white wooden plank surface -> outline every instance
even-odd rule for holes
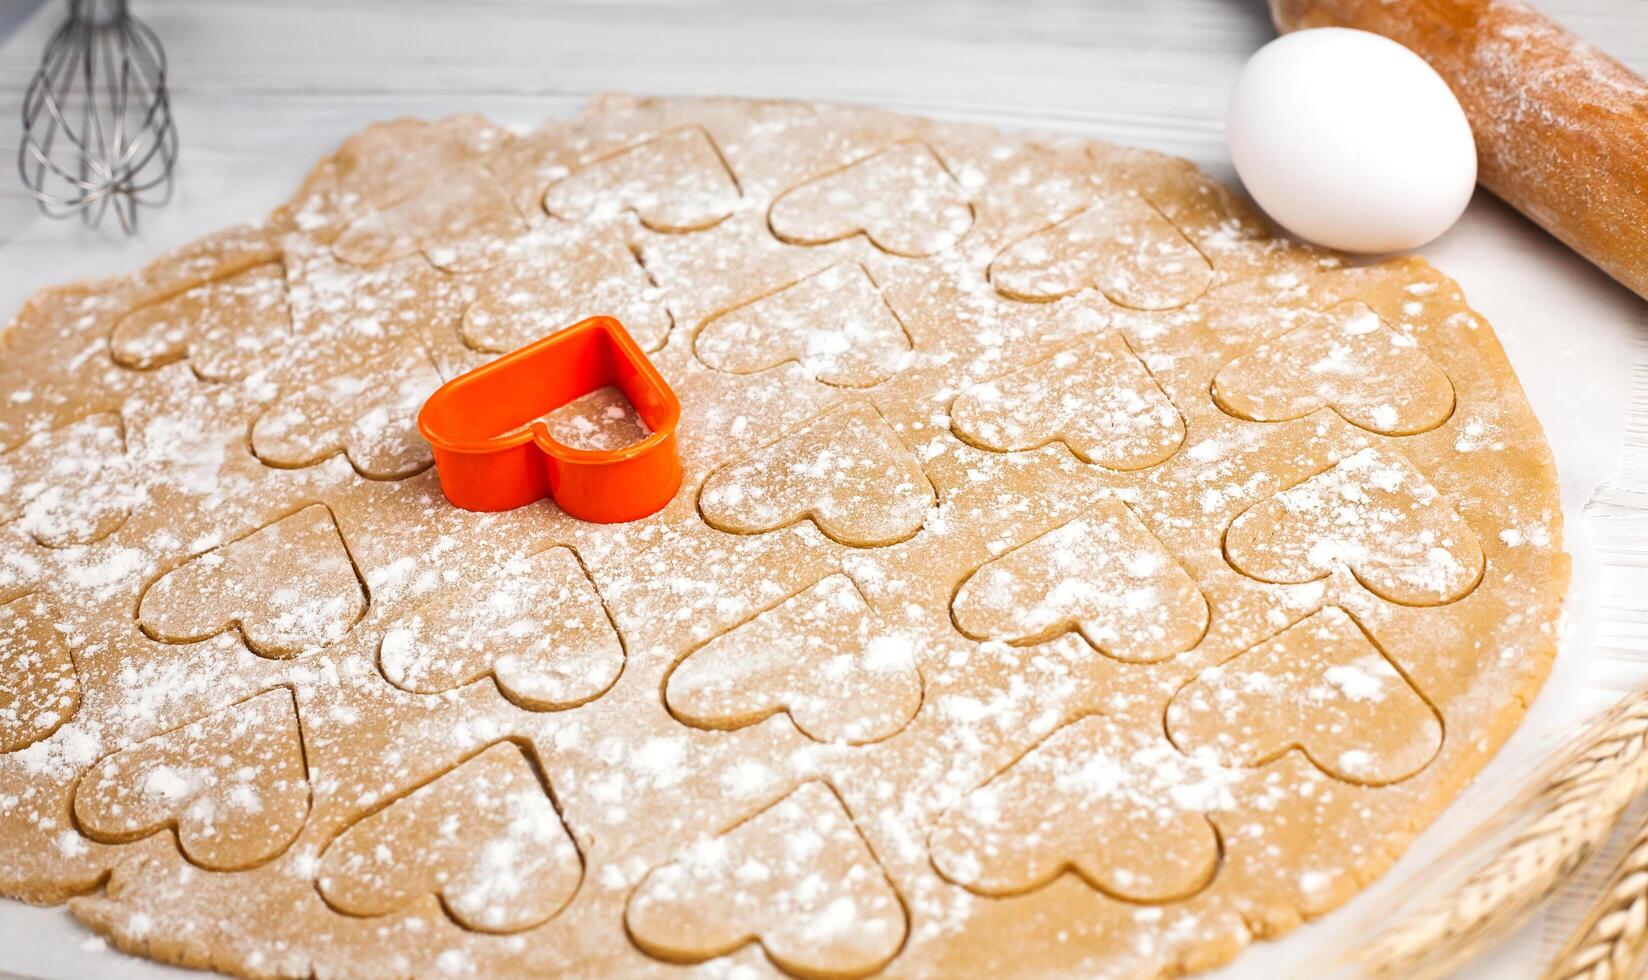
[[[938,116],[1075,132],[1184,154],[1229,180],[1223,145],[1223,108],[1230,83],[1248,54],[1273,35],[1260,0],[961,0],[957,2],[529,2],[525,0],[132,0],[167,46],[183,148],[177,197],[166,209],[148,214],[138,240],[38,218],[15,180],[0,173],[0,310],[14,310],[30,291],[51,282],[121,271],[219,226],[262,213],[287,195],[310,164],[361,125],[382,118],[478,109],[502,121],[526,123],[571,112],[597,90],[778,96],[874,104]],[[1648,678],[1648,530],[1633,508],[1648,506],[1648,357],[1639,380],[1641,443],[1619,471],[1630,403],[1632,358],[1648,351],[1648,307],[1483,193],[1458,227],[1424,252],[1460,282],[1503,339],[1556,450],[1577,571],[1569,649],[1523,730],[1444,824],[1462,827],[1516,774],[1551,731]],[[0,902],[0,968],[53,977],[182,975],[102,951],[62,913]],[[1448,834],[1447,825],[1432,834],[1383,882],[1342,912],[1280,944],[1261,945],[1229,971],[1236,976],[1277,976],[1315,969],[1316,957],[1383,908],[1402,876],[1420,868]],[[1544,0],[1542,6],[1634,67],[1648,72],[1648,0]],[[19,138],[16,105],[62,7],[53,0],[0,43],[0,158],[9,172]],[[1478,972],[1484,976],[1527,976],[1542,936],[1536,928]]]

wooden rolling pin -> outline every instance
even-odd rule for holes
[[[1359,28],[1389,37],[1419,54],[1445,79],[1462,104],[1476,135],[1480,183],[1638,294],[1648,299],[1648,82],[1520,0],[1269,0],[1273,19],[1281,31],[1328,26]]]

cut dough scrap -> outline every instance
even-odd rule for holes
[[[494,933],[518,932],[549,921],[571,901],[583,878],[583,859],[543,782],[519,746],[500,742],[345,829],[321,854],[317,884],[327,903],[352,916],[381,916],[406,909],[423,896],[436,895],[450,916],[466,929]]]
[[[261,367],[269,354],[291,340],[291,319],[287,303],[285,273],[281,262],[268,262],[134,309],[118,321],[109,340],[114,361],[132,369],[149,370],[187,357],[194,373],[203,380],[222,381],[239,380]]]
[[[382,355],[321,382],[286,393],[252,424],[252,451],[265,462],[279,467],[304,467],[343,451],[358,473],[372,479],[402,479],[427,469],[434,461],[429,445],[419,434],[415,420],[422,404],[443,381],[426,352],[414,339],[399,342]]]
[[[648,954],[676,963],[700,963],[757,941],[777,968],[798,977],[863,977],[882,969],[900,949],[910,925],[903,902],[836,792],[823,782],[811,781],[717,837],[694,844],[674,862],[652,869],[631,895],[624,917],[631,937]]]
[[[194,558],[162,576],[144,592],[137,608],[142,629],[163,642],[182,643],[198,641],[237,627],[252,653],[278,659],[309,653],[344,636],[366,611],[367,598],[330,509],[315,503]]]
[[[1100,891],[1127,902],[1162,902],[1185,898],[1207,886],[1217,869],[1220,845],[1211,822],[1195,805],[1219,797],[1226,773],[1185,756],[1148,727],[1118,723],[1100,715],[1089,715],[1060,728],[941,817],[930,838],[931,859],[942,875],[976,893],[999,897],[1034,891],[1069,870]]]
[[[1453,508],[1402,454],[1369,447],[1346,457],[1327,470],[1252,506],[1236,518],[1227,532],[1225,552],[1233,568],[1266,583],[1302,583],[1321,579],[1339,565],[1346,566],[1367,589],[1390,601],[1413,606],[1442,605],[1465,597],[1482,577],[1485,560],[1477,536]]]
[[[58,548],[89,544],[105,537],[124,524],[137,498],[129,488],[130,472],[123,422],[115,413],[99,413],[35,436],[0,457],[0,524],[14,522],[43,546]]]
[[[166,827],[174,827],[180,849],[191,862],[211,870],[236,870],[256,866],[283,852],[295,840],[306,821],[310,805],[310,790],[296,705],[291,690],[278,687],[178,728],[152,737],[106,757],[88,772],[76,789],[73,806],[76,820],[93,838],[112,843],[133,840]]]
[[[347,226],[332,246],[335,254],[344,261],[359,265],[374,265],[422,252],[435,266],[452,271],[480,271],[500,262],[509,242],[527,231],[526,223],[492,175],[478,167],[468,167],[432,184],[424,193],[408,196],[385,210],[362,216]]]
[[[1037,449],[1057,440],[1081,460],[1116,470],[1136,470],[1159,464],[1173,455],[1185,438],[1185,424],[1181,415],[1119,334],[1107,333],[1098,341],[1021,368],[998,379],[969,387],[957,398],[950,413],[952,428],[964,441],[999,453]]]
[[[688,232],[707,228],[723,220],[738,206],[740,194],[737,182],[707,131],[695,125],[674,129],[621,150],[549,186],[542,203],[549,214],[572,221],[610,221],[625,209],[633,210],[641,223],[656,231],[667,233]]]
[[[540,227],[513,244],[505,261],[485,275],[478,284],[475,300],[464,312],[460,333],[466,346],[488,352],[509,352],[593,315],[610,315],[618,319],[639,345],[648,352],[662,348],[673,321],[646,271],[618,233],[604,230],[585,236],[569,235],[564,227]]]
[[[1117,305],[1144,310],[1165,310],[1181,307],[1197,299],[1213,282],[1213,271],[1206,259],[1175,226],[1139,196],[1120,194],[1108,197],[1004,250],[992,263],[989,276],[999,292],[1010,299],[1038,302],[1051,301],[1089,287],[1096,288]]]
[[[625,652],[594,586],[569,548],[555,547],[528,558],[510,560],[492,573],[465,578],[462,584],[399,618],[386,630],[380,645],[380,664],[386,677],[396,686],[416,693],[437,694],[492,676],[503,693],[517,704],[535,710],[563,710],[593,699],[611,687],[624,667]]]
[[[920,529],[936,500],[936,492],[918,462],[879,413],[867,404],[849,401],[808,422],[773,443],[709,474],[700,495],[700,511],[711,526],[736,533],[759,533],[784,527],[811,518],[823,533],[841,543],[857,547],[885,546],[910,538]]]
[[[1224,411],[1243,419],[1270,422],[1299,418],[1326,405],[1355,426],[1384,435],[1409,435],[1434,429],[1452,414],[1455,397],[1451,381],[1410,336],[1391,329],[1365,303],[1346,303],[1324,313],[1308,315],[1300,326],[1226,364],[1215,377],[1212,393]]]
[[[697,336],[695,350],[700,359],[713,369],[745,375],[794,361],[809,375],[827,384],[846,387],[871,387],[899,372],[911,351],[911,342],[901,322],[862,265],[852,262],[838,264],[707,321]]]
[[[903,729],[921,706],[922,686],[911,638],[883,628],[849,577],[836,573],[693,651],[670,673],[664,693],[670,712],[692,726],[723,729],[741,728],[784,710],[802,733],[816,740],[859,744],[884,739]]]
[[[927,144],[907,141],[879,151],[832,172],[808,180],[781,194],[771,205],[768,221],[773,233],[783,241],[799,245],[821,245],[862,233],[880,250],[905,257],[924,257],[944,250],[961,241],[973,224],[975,214],[966,194]]]
[[[1209,667],[1175,696],[1166,714],[1169,736],[1186,753],[1207,751],[1229,766],[1259,766],[1296,747],[1328,775],[1351,782],[1379,785],[1400,781],[1422,770],[1440,749],[1444,730],[1440,718],[1354,620],[1340,607],[1328,607],[1217,667]]]
[[[42,595],[33,593],[0,606],[0,754],[14,752],[49,737],[76,713],[81,701],[80,686],[72,653],[55,626],[62,618],[54,603]]]
[[[1209,623],[1208,604],[1197,584],[1179,562],[1124,503],[1108,498],[1087,514],[1043,534],[984,564],[961,583],[951,607],[956,625],[970,637],[1021,644],[1042,642],[1076,630],[1095,648],[1116,659],[1135,663],[1162,660],[1195,647]]]

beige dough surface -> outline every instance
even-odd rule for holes
[[[268,219],[212,235],[126,277],[42,290],[14,318],[0,346],[0,894],[59,904],[125,951],[248,976],[1159,976],[1208,968],[1340,905],[1384,871],[1500,747],[1549,672],[1568,571],[1551,452],[1493,332],[1450,281],[1414,257],[1360,268],[1273,237],[1236,197],[1183,161],[1109,145],[812,104],[601,96],[580,118],[514,133],[473,117],[386,123],[350,138]],[[436,384],[572,320],[603,312],[622,318],[682,400],[683,489],[654,517],[614,527],[574,522],[547,501],[497,515],[447,505],[414,414]],[[596,449],[621,445],[645,430],[610,390],[549,415],[563,439]]]

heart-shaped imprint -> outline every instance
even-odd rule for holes
[[[1115,898],[1137,902],[1162,902],[1186,898],[1207,886],[1218,866],[1220,846],[1214,827],[1198,807],[1218,802],[1226,772],[1200,766],[1147,727],[1119,723],[1091,714],[1061,728],[970,794],[938,821],[929,841],[932,861],[942,875],[973,892],[996,897],[1033,891],[1068,871]]]
[[[668,131],[614,153],[549,186],[542,202],[547,213],[571,221],[608,221],[624,209],[633,209],[641,223],[658,232],[686,232],[709,228],[724,219],[736,208],[740,195],[738,184],[708,132],[694,125]]]
[[[327,244],[305,237],[287,238],[284,256],[290,283],[288,292],[293,336],[302,339],[304,354],[280,358],[280,362],[311,366],[317,371],[355,366],[365,352],[380,350],[399,340],[417,338],[427,342],[432,351],[451,349],[449,342],[462,311],[472,298],[472,279],[445,274],[420,256],[409,256],[369,267],[357,267],[338,259]]]
[[[1365,588],[1390,601],[1415,606],[1441,605],[1461,599],[1474,588],[1484,571],[1484,557],[1475,533],[1404,455],[1368,447],[1341,460],[1331,468],[1250,507],[1235,519],[1226,534],[1225,553],[1233,568],[1260,581],[1295,584],[1313,581],[1328,575],[1336,565],[1346,565]]]
[[[309,195],[342,197],[344,208],[335,201],[312,204],[321,215],[366,207],[377,210],[430,188],[455,171],[483,162],[510,139],[510,133],[476,113],[450,115],[435,121],[405,118],[373,125],[348,137],[329,161],[305,187]]]
[[[1210,752],[1227,766],[1259,766],[1297,747],[1323,772],[1348,781],[1378,785],[1399,781],[1420,772],[1440,748],[1443,735],[1442,720],[1346,611],[1331,605],[1221,665],[1209,668],[1178,692],[1166,711],[1168,735],[1186,753]]]
[[[50,600],[42,594],[27,595],[0,606],[0,754],[17,751],[52,735],[76,712],[80,703],[80,688],[73,658],[56,626],[61,619]]]
[[[998,453],[1032,450],[1056,441],[1065,444],[1080,460],[1118,470],[1134,470],[1156,465],[1170,458],[1185,438],[1184,420],[1151,375],[1119,335],[1112,332],[1081,348],[1061,353],[993,380],[972,386],[956,398],[950,413],[953,431],[966,442]]]
[[[585,318],[592,309],[606,312],[622,322],[640,348],[649,352],[662,348],[673,322],[669,311],[636,256],[616,231],[601,231],[575,237],[564,235],[564,225],[536,229],[522,240],[507,260],[477,281],[475,300],[465,309],[461,326],[462,342],[476,350],[500,353],[509,352]]]
[[[0,456],[0,524],[15,522],[42,546],[58,548],[89,544],[105,537],[123,525],[136,499],[130,488],[124,425],[116,413],[99,413],[35,436]]]
[[[625,651],[595,588],[570,548],[556,547],[466,579],[460,586],[401,616],[385,631],[380,648],[380,665],[389,682],[414,693],[440,694],[491,675],[507,698],[532,710],[561,710],[592,700],[610,688],[624,667]]]
[[[159,578],[145,590],[138,605],[138,619],[144,631],[156,639],[173,643],[197,642],[232,628],[239,629],[248,647],[259,656],[281,659],[311,652],[343,637],[365,612],[368,599],[329,507],[313,504],[196,557]]]
[[[1036,302],[1052,301],[1089,287],[1097,288],[1116,305],[1145,310],[1165,310],[1184,306],[1199,297],[1210,285],[1214,274],[1207,260],[1172,223],[1141,198],[1131,195],[1106,198],[1004,250],[991,264],[989,276],[999,293],[1011,299]]]
[[[413,339],[400,341],[384,354],[319,383],[287,392],[258,418],[251,429],[252,452],[270,466],[292,468],[312,465],[342,451],[356,470],[368,479],[395,480],[415,475],[434,463],[430,448],[416,429],[416,415],[422,404],[443,381],[426,351]]]
[[[729,730],[753,724],[783,710],[800,731],[815,740],[858,744],[884,739],[903,729],[921,705],[922,685],[910,639],[883,628],[849,577],[836,573],[691,652],[669,675],[664,692],[669,711],[688,725]]]
[[[814,177],[777,196],[769,211],[769,227],[780,240],[798,245],[821,245],[862,233],[881,251],[910,258],[932,255],[957,243],[972,226],[975,214],[966,194],[928,145],[917,142],[905,142],[886,148],[829,173]]]
[[[908,914],[899,895],[837,794],[823,782],[811,781],[717,837],[693,845],[675,862],[652,869],[631,895],[624,916],[630,936],[647,954],[676,963],[698,963],[734,952],[749,943],[759,943],[775,966],[797,977],[862,977],[884,968],[900,950],[908,929]]]
[[[285,271],[280,262],[270,262],[191,288],[172,297],[133,309],[117,322],[109,340],[114,361],[128,368],[148,370],[188,357],[191,370],[202,380],[238,380],[260,367],[268,350],[291,342],[291,319],[287,301]]]
[[[695,353],[709,367],[732,373],[749,374],[794,361],[812,377],[827,384],[846,387],[870,387],[888,379],[901,368],[912,346],[907,332],[864,267],[857,263],[839,263],[779,290],[707,320],[696,337]]]
[[[1406,435],[1432,430],[1446,421],[1453,411],[1455,394],[1450,380],[1410,337],[1386,326],[1376,313],[1358,301],[1302,317],[1302,323],[1276,339],[1234,359],[1217,372],[1212,391],[1219,408],[1238,418],[1272,423],[1299,418],[1325,406],[1360,428],[1386,435]]]
[[[884,546],[908,539],[920,529],[937,496],[919,463],[880,414],[867,404],[851,401],[814,418],[773,443],[710,473],[700,493],[700,511],[710,526],[735,533],[761,533],[811,519],[829,538],[854,547]]]
[[[331,247],[338,258],[353,265],[372,266],[422,252],[437,267],[456,272],[477,272],[500,262],[511,241],[526,232],[528,226],[494,176],[477,167],[464,167],[386,209],[357,218],[340,235]]]
[[[518,932],[547,922],[569,904],[583,879],[584,861],[539,774],[518,745],[498,742],[433,780],[350,825],[321,854],[317,885],[327,903],[345,914],[376,917],[403,910],[424,896],[435,895],[452,919],[467,929],[493,933]]]
[[[80,827],[92,838],[114,844],[134,840],[168,827],[174,827],[181,852],[193,863],[214,870],[236,870],[257,866],[284,851],[297,836],[308,816],[310,793],[298,715],[290,689],[273,689],[178,728],[152,737],[104,758],[83,777],[76,789],[73,810]]]
[[[984,564],[961,583],[951,606],[956,625],[969,637],[1021,644],[1044,642],[1075,629],[1092,645],[1113,658],[1131,662],[1154,662],[1188,650],[1199,642],[1209,622],[1208,604],[1195,581],[1148,528],[1121,501],[1106,499],[1086,515],[1043,534]]]

